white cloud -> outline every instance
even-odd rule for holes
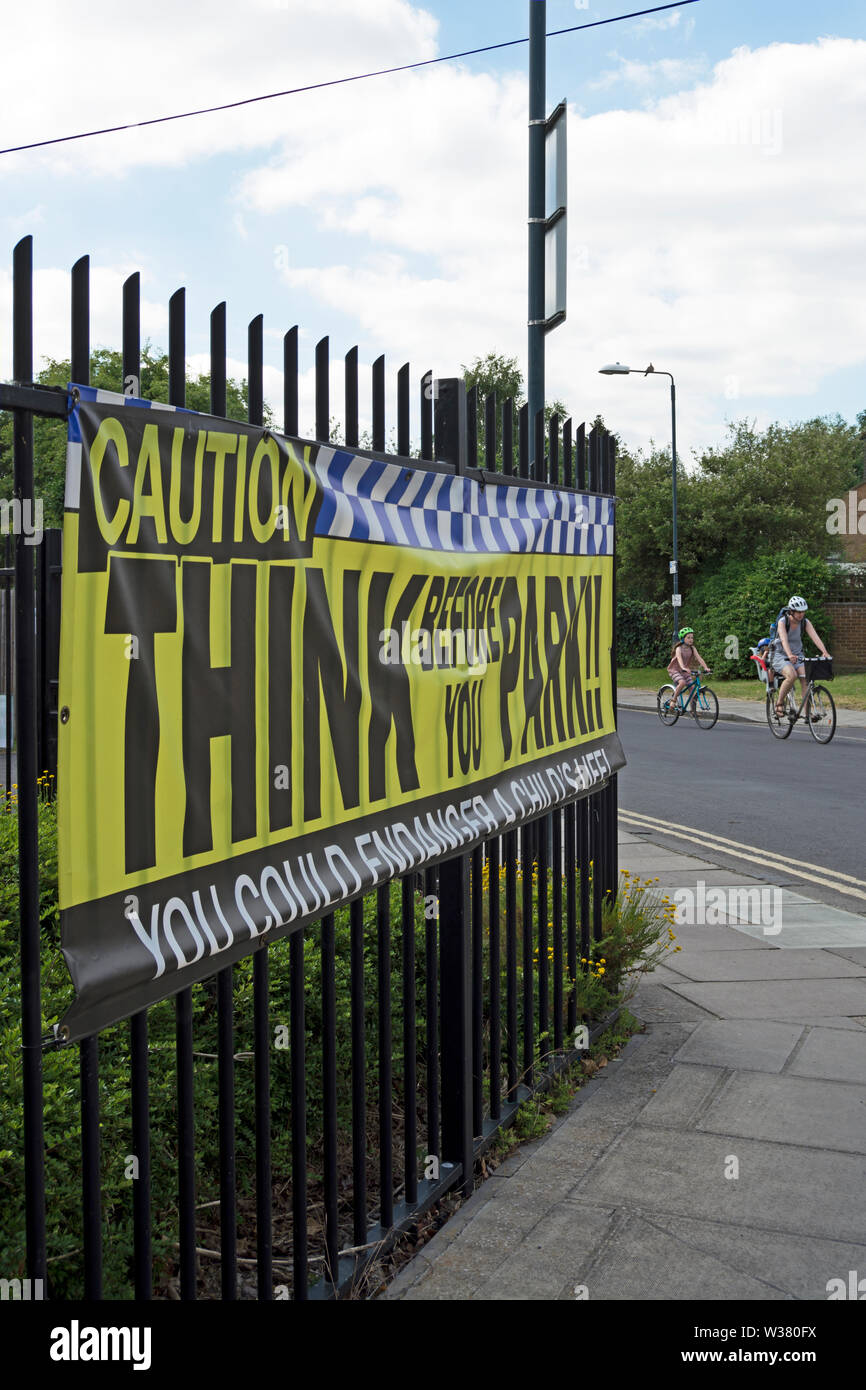
[[[640,368],[650,361],[677,376],[681,451],[721,439],[726,415],[772,418],[773,399],[802,396],[802,416],[813,414],[827,376],[866,360],[866,191],[861,174],[861,143],[866,114],[866,42],[844,39],[737,50],[699,83],[643,106],[586,116],[570,110],[569,307],[567,322],[546,339],[548,396],[564,398],[579,419],[599,411],[632,445],[669,438],[668,382],[600,378],[597,367],[618,358]],[[279,130],[272,156],[239,157],[236,208],[254,246],[261,219],[278,211],[286,255],[274,275],[306,300],[301,428],[312,422],[311,345],[338,318],[359,341],[364,362],[386,351],[389,373],[407,359],[413,364],[413,387],[427,366],[444,376],[491,349],[526,360],[526,84],[521,76],[478,75],[450,64],[329,92],[326,100],[298,102]],[[346,32],[370,34],[390,15],[404,25],[386,53],[433,51],[434,22],[396,0],[375,0],[356,25],[346,8]],[[68,289],[57,273],[55,316],[38,340],[68,339]],[[93,340],[118,342],[119,268],[104,271],[114,300]],[[151,336],[165,343],[165,313],[153,305]],[[364,50],[350,66],[387,64]],[[341,375],[335,366],[331,397],[342,400]],[[266,390],[273,401],[281,400],[278,373]],[[339,356],[354,338],[331,346]]]
[[[636,20],[632,27],[635,32],[642,33],[654,30],[667,30],[678,28],[683,14],[678,10],[671,10],[655,15],[646,15]]]
[[[10,8],[3,16],[3,81],[0,87],[0,126],[3,148],[198,109],[435,56],[437,21],[428,13],[403,0],[246,0],[241,8],[232,0],[179,4],[156,0],[144,7],[119,8],[109,0],[88,0],[85,22],[70,22],[68,7],[59,0],[35,0],[32,4]],[[222,150],[249,149],[276,143],[293,129],[300,108],[326,110],[335,88],[282,99],[2,158],[0,177],[36,166],[62,174],[90,172],[120,175],[141,165],[181,165]]]
[[[866,42],[836,39],[738,50],[697,87],[665,98],[642,110],[614,110],[586,118],[570,113],[569,318],[547,341],[547,394],[562,396],[581,417],[598,409],[632,441],[667,437],[667,410],[660,383],[599,379],[596,367],[618,357],[641,367],[651,360],[678,376],[683,447],[721,438],[726,418],[753,410],[755,400],[803,394],[806,415],[825,375],[866,358],[866,267],[861,254],[866,221],[866,191],[859,173],[861,133],[866,116]],[[278,159],[249,176],[241,194],[249,210],[291,206],[349,234],[346,257],[334,265],[308,260],[286,272],[288,283],[358,322],[365,340],[389,351],[389,361],[408,359],[449,372],[491,347],[525,359],[525,86],[519,78],[495,81],[451,68],[400,78],[399,123],[389,116],[386,92],[356,111],[351,123],[334,110],[318,142],[310,130],[300,129]]]
[[[684,85],[693,81],[707,69],[705,59],[663,58],[650,62],[628,59],[614,52],[608,55],[618,63],[619,67],[606,70],[587,85],[594,90],[604,90],[622,82],[647,91],[661,84],[672,85]]]
[[[68,360],[70,353],[70,276],[67,270],[56,268],[34,269],[33,278],[34,329],[34,375],[42,368],[43,359]],[[139,266],[100,266],[92,263],[90,274],[91,347],[120,347],[122,328],[122,285]],[[147,277],[142,275],[142,293],[140,313],[141,339],[163,344],[167,341],[167,308],[147,297]],[[12,309],[12,274],[0,269],[0,324],[11,325]],[[0,379],[12,378],[11,332],[7,331],[0,340]]]

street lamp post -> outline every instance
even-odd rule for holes
[[[669,376],[671,383],[672,484],[672,530],[673,552],[672,561],[673,583],[672,605],[674,609],[673,634],[676,638],[678,627],[678,616],[676,610],[680,607],[681,597],[679,590],[677,521],[677,466],[676,443],[676,406],[675,383],[672,373],[658,372],[651,363],[646,369],[632,369],[618,362],[599,369],[600,374],[610,375],[627,374],[640,374],[647,376],[651,374]]]

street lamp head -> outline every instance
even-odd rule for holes
[[[599,370],[599,374],[611,375],[620,374],[628,374],[631,369],[627,366],[618,363],[607,365]]]

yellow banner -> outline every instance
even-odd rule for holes
[[[613,572],[611,501],[504,479],[486,488],[428,464],[414,470],[189,414],[81,400],[71,431],[64,541],[59,730],[60,891],[67,959],[81,991],[103,996],[108,986],[89,976],[94,949],[130,959],[128,1008],[138,986],[156,979],[163,994],[188,982],[176,976],[225,949],[239,955],[261,931],[276,932],[395,872],[444,855],[449,813],[476,826],[475,842],[596,787],[624,761],[615,731],[611,671]]]

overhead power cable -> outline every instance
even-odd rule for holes
[[[335,79],[189,111],[29,143],[0,149],[0,156],[121,132],[228,110],[292,95],[296,95],[329,87],[417,69],[466,57],[528,43],[527,37],[509,41],[505,41],[435,58]],[[554,37],[657,13],[661,11],[681,8],[699,0],[676,0],[676,2],[549,32],[546,37]]]

